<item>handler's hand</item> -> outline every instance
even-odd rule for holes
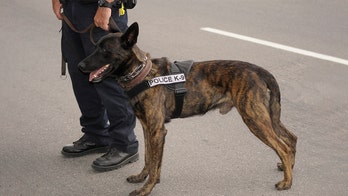
[[[106,7],[99,7],[97,10],[97,11],[94,18],[94,22],[96,26],[101,28],[108,32],[109,28],[109,20],[111,16],[111,9]]]
[[[56,16],[58,20],[62,20],[61,10],[62,6],[59,0],[52,0],[52,5],[53,11]]]

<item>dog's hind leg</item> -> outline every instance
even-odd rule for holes
[[[289,131],[280,121],[278,126],[276,126],[279,131],[279,135],[282,140],[291,148],[291,164],[292,168],[294,167],[295,163],[296,148],[297,140],[297,136],[290,131]],[[278,163],[277,166],[280,171],[284,171],[284,167],[282,163]]]
[[[292,184],[292,178],[291,155],[290,157],[291,152],[291,148],[279,137],[277,135],[273,128],[271,119],[270,117],[268,108],[260,101],[257,101],[257,99],[255,96],[256,100],[251,101],[243,100],[239,105],[238,109],[244,121],[252,133],[267,145],[273,149],[277,154],[280,158],[284,167],[284,179],[276,184],[276,188],[279,190],[284,190],[290,188]]]
[[[290,153],[291,159],[291,164],[292,168],[294,167],[295,163],[296,145],[297,141],[297,136],[286,128],[282,123],[280,120],[281,105],[280,104],[280,96],[275,96],[274,93],[269,94],[271,95],[270,99],[268,99],[264,100],[264,104],[269,106],[269,112],[272,122],[273,128],[277,135],[282,141],[286,143],[289,148],[291,149]],[[280,171],[284,171],[284,167],[282,163],[278,163],[277,166]]]

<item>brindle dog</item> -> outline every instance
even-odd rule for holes
[[[281,161],[277,166],[279,170],[284,171],[284,179],[275,185],[278,190],[290,189],[292,182],[292,169],[295,163],[295,158],[297,137],[280,122],[280,114],[281,108],[279,87],[273,75],[261,67],[246,62],[226,60],[214,60],[202,62],[194,62],[191,70],[186,78],[185,88],[187,89],[180,118],[203,114],[213,109],[219,109],[221,114],[225,114],[230,111],[232,107],[236,107],[243,120],[252,133],[277,153]],[[115,76],[119,83],[127,91],[145,80],[151,80],[152,78],[169,74],[171,63],[166,58],[150,59],[149,54],[142,51],[136,45],[139,29],[137,23],[133,23],[124,34],[114,33],[107,35],[98,42],[96,50],[78,65],[83,72],[90,73],[90,80],[96,82],[100,81],[111,74]],[[137,117],[140,121],[143,128],[145,147],[145,166],[138,175],[133,175],[127,178],[128,182],[135,183],[143,182],[148,176],[148,179],[142,188],[133,191],[130,195],[148,195],[160,180],[161,164],[166,133],[165,122],[169,122],[175,109],[175,93],[164,85],[158,85],[141,92],[130,99],[130,101]]]

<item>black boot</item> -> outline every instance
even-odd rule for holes
[[[71,157],[76,157],[85,155],[93,153],[103,153],[107,152],[108,146],[95,143],[96,142],[89,141],[85,134],[78,140],[66,146],[64,146],[61,152],[64,156]]]
[[[134,162],[136,162],[139,158],[139,156],[137,152],[133,153],[128,153],[122,152],[113,147],[111,147],[107,152],[107,153],[100,157],[95,160],[92,164],[92,166],[95,170],[100,171],[107,171],[117,169],[122,167],[127,164]]]

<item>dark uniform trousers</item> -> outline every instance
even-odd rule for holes
[[[94,142],[101,144],[111,145],[124,152],[133,153],[137,151],[138,147],[138,142],[134,133],[135,124],[136,118],[126,95],[121,87],[116,83],[115,79],[108,78],[99,83],[89,83],[89,75],[81,72],[78,68],[77,64],[87,56],[92,53],[95,47],[90,40],[89,32],[81,34],[75,32],[63,21],[62,32],[62,54],[68,64],[68,69],[72,82],[73,90],[79,106],[82,115],[80,119],[82,130],[87,138]],[[93,21],[98,5],[97,3],[82,3],[77,0],[67,0],[63,5],[64,13],[78,30],[82,30],[88,27]],[[118,8],[113,8],[112,15],[118,26],[122,31],[126,31],[128,19],[126,13],[119,17]],[[93,32],[95,41],[108,33],[99,28],[95,28]]]

